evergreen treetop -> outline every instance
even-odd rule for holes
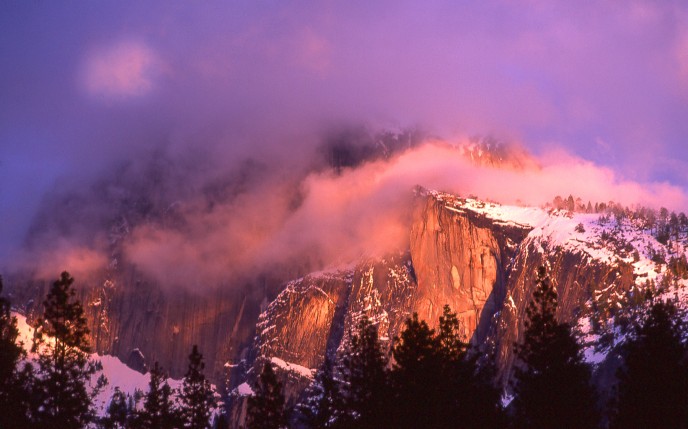
[[[9,428],[15,426],[19,427],[28,425],[28,404],[29,388],[33,377],[32,366],[27,364],[21,369],[19,368],[21,360],[27,356],[22,346],[18,341],[19,334],[16,317],[12,316],[10,301],[2,295],[3,285],[2,279],[0,276],[0,428]]]
[[[643,321],[635,324],[632,336],[622,348],[623,363],[618,372],[617,403],[613,404],[612,429],[627,428],[665,427],[670,428],[686,427],[688,420],[688,348],[682,338],[685,330],[685,324],[672,302],[656,302],[649,307]]]
[[[313,382],[307,392],[307,399],[300,408],[301,416],[301,420],[308,428],[317,429],[322,429],[336,427],[336,423],[344,413],[344,406],[340,383],[335,377],[335,370],[332,358],[326,354],[324,362],[321,368],[317,373]]]
[[[378,337],[378,330],[367,317],[363,317],[358,323],[356,331],[352,333],[349,347],[342,357],[340,369],[343,380],[343,392],[346,414],[342,416],[340,424],[345,427],[350,426],[362,428],[375,428],[382,427],[391,414],[386,410],[390,394],[388,375],[386,369],[388,361],[382,350]]]
[[[163,369],[156,361],[150,372],[149,390],[145,395],[144,400],[143,409],[138,412],[135,421],[134,427],[137,429],[175,429],[181,427],[181,421],[178,413],[174,406],[172,395],[173,391],[167,382],[167,377]]]
[[[189,363],[187,372],[184,378],[180,393],[181,411],[181,417],[185,428],[196,429],[208,429],[210,426],[210,417],[212,410],[217,405],[211,385],[203,373],[205,366],[203,359],[203,355],[198,351],[198,347],[195,344],[189,357]]]
[[[81,428],[93,420],[94,414],[91,408],[91,400],[107,381],[101,375],[96,386],[89,392],[87,386],[92,376],[98,372],[96,363],[89,358],[89,332],[81,303],[75,297],[75,292],[72,286],[74,280],[67,272],[63,272],[58,280],[54,282],[44,302],[44,314],[37,322],[32,350],[38,354],[38,367],[37,376],[34,386],[34,399],[32,414],[38,425],[45,428],[74,429]]]
[[[266,361],[263,366],[258,382],[256,386],[254,395],[248,398],[247,425],[247,429],[285,429],[288,425],[288,415],[285,409],[285,401],[282,384],[278,380],[270,361]]]
[[[514,347],[518,362],[515,371],[514,395],[515,421],[517,428],[547,429],[552,428],[593,428],[599,426],[599,415],[597,411],[597,395],[590,382],[591,370],[583,360],[582,351],[568,324],[558,322],[556,318],[557,296],[544,267],[539,267],[533,301],[528,305],[526,312],[525,330],[522,342]]]

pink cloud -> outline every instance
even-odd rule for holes
[[[87,92],[93,96],[112,98],[126,98],[142,96],[150,92],[154,86],[154,77],[158,70],[159,65],[155,54],[144,44],[136,42],[122,42],[103,49],[98,50],[90,54],[86,60],[83,75],[83,84]]]
[[[465,196],[472,195],[508,204],[543,205],[557,195],[579,197],[592,203],[613,201],[628,205],[667,206],[671,209],[682,210],[688,207],[686,196],[679,188],[663,183],[640,183],[623,179],[611,170],[574,156],[563,150],[554,150],[535,158],[520,150],[513,150],[512,160],[503,165],[481,164],[470,160],[461,148],[443,141],[433,141],[390,160],[373,162],[337,175],[329,172],[311,174],[299,185],[304,199],[296,211],[289,209],[289,187],[272,184],[268,192],[248,193],[237,200],[209,211],[203,204],[189,201],[181,212],[185,227],[181,229],[140,227],[133,232],[125,247],[127,258],[145,272],[165,284],[192,283],[216,284],[222,280],[296,262],[306,269],[317,269],[351,262],[367,256],[379,256],[402,250],[407,244],[414,186],[419,185]]]

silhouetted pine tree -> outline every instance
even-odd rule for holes
[[[440,357],[440,367],[442,371],[442,376],[438,383],[438,388],[441,393],[439,400],[443,403],[442,419],[446,422],[461,422],[462,428],[499,428],[504,427],[504,417],[501,405],[501,389],[494,384],[494,368],[493,361],[483,353],[469,348],[461,334],[460,325],[456,314],[446,304],[440,317],[436,339]]]
[[[455,397],[455,401],[458,411],[457,421],[465,422],[463,427],[467,429],[485,429],[504,428],[506,424],[506,417],[501,403],[502,389],[495,383],[496,375],[496,370],[493,356],[484,354],[481,350],[469,348],[463,364],[459,366],[459,375],[454,378],[455,382],[461,384],[454,390],[460,392]]]
[[[438,428],[453,425],[454,422],[447,421],[449,406],[446,395],[451,393],[444,377],[450,375],[444,373],[440,357],[438,343],[435,338],[434,330],[430,329],[426,322],[420,320],[415,312],[412,318],[406,320],[405,327],[400,337],[395,340],[395,346],[393,350],[394,364],[391,374],[391,382],[396,411],[388,417],[394,421],[393,427],[400,428],[416,428],[418,424],[418,416],[423,416],[423,427]]]
[[[248,398],[247,422],[247,429],[282,429],[287,427],[288,423],[288,415],[285,409],[285,399],[282,388],[282,384],[279,382],[270,362],[266,361],[264,365],[253,395]]]
[[[302,407],[300,407],[301,416],[300,420],[309,428],[318,429],[332,428],[342,415],[344,406],[343,399],[340,389],[340,383],[335,379],[334,370],[334,366],[331,358],[327,354],[322,367],[318,372],[313,382],[308,390],[308,396]]]
[[[127,400],[125,394],[116,386],[113,395],[107,408],[106,415],[101,420],[100,426],[104,429],[126,429],[130,417],[129,413],[130,411],[127,404]]]
[[[352,335],[349,349],[343,354],[340,371],[343,379],[342,390],[345,407],[345,412],[338,423],[338,427],[375,428],[387,427],[392,413],[389,409],[390,390],[386,368],[387,364],[387,357],[383,354],[378,338],[377,328],[365,316],[358,324],[356,333]]]
[[[149,390],[145,395],[144,400],[143,409],[138,412],[136,417],[132,426],[137,429],[175,429],[181,427],[181,420],[178,413],[175,409],[172,399],[172,390],[166,380],[166,375],[157,361],[154,365],[150,372]]]
[[[618,372],[618,401],[616,405],[611,427],[627,429],[642,428],[688,428],[688,364],[686,357],[688,350],[681,334],[685,328],[684,323],[678,315],[675,306],[669,302],[658,302],[650,307],[643,323],[634,327],[634,336],[623,346],[624,361]]]
[[[393,350],[395,361],[391,376],[395,409],[390,418],[395,428],[418,427],[418,416],[422,416],[423,427],[434,428],[488,428],[503,427],[500,390],[494,384],[488,358],[479,365],[476,353],[469,357],[467,351],[467,345],[463,340],[458,319],[449,307],[445,306],[436,333],[415,315],[406,321],[406,325]]]
[[[212,410],[216,405],[214,394],[210,383],[206,378],[203,373],[205,367],[202,354],[198,352],[198,348],[195,344],[189,357],[189,364],[187,372],[184,378],[180,394],[181,409],[180,411],[183,424],[185,428],[196,429],[206,429],[210,427],[210,417]]]
[[[24,349],[18,342],[18,331],[16,317],[11,316],[11,306],[9,300],[0,295],[0,429],[26,427],[28,423],[28,394],[32,377],[31,365],[20,369],[20,360],[26,356]],[[2,279],[0,276],[0,294],[2,294],[3,286]]]
[[[89,357],[89,332],[81,303],[75,297],[75,292],[72,286],[74,280],[67,272],[63,272],[59,280],[55,281],[44,302],[44,316],[37,321],[33,347],[32,350],[38,353],[38,365],[37,378],[34,384],[34,397],[36,401],[33,405],[32,416],[40,428],[71,429],[82,428],[92,420],[91,398],[106,381],[102,375],[94,391],[89,392],[86,386],[90,379],[97,371],[97,366]]]
[[[599,424],[599,417],[596,411],[597,395],[590,382],[591,370],[583,360],[581,350],[568,324],[558,322],[555,316],[557,305],[557,295],[548,278],[544,267],[539,267],[537,283],[532,302],[528,305],[523,342],[516,345],[517,366],[515,370],[515,377],[513,406],[515,410],[515,424],[517,428],[539,429],[568,428],[574,429],[587,428],[596,428]]]

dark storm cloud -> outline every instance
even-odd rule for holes
[[[269,189],[291,181],[279,176],[295,171],[304,175],[324,131],[340,123],[366,123],[376,127],[418,126],[441,136],[488,134],[519,141],[539,154],[556,146],[572,153],[577,166],[584,158],[615,169],[599,175],[612,185],[628,179],[646,182],[669,180],[686,187],[688,108],[688,8],[681,2],[516,2],[495,0],[475,2],[202,2],[88,2],[61,4],[50,2],[5,2],[0,13],[0,205],[0,267],[19,247],[47,191],[83,188],[108,176],[115,166],[145,157],[161,147],[175,159],[197,156],[197,167],[184,176],[195,191],[251,158],[262,162],[266,179],[239,203],[223,205],[208,218],[191,191],[179,195],[188,224],[187,233],[137,229],[128,250],[142,259],[203,261],[216,247],[200,245],[219,233],[234,234],[252,257],[265,257],[277,237],[290,237],[311,219],[303,213],[292,219],[291,198],[274,197]],[[226,224],[225,218],[250,219],[261,204],[274,206],[274,217],[249,237],[240,238],[245,223]],[[58,248],[78,248],[85,265],[103,263],[92,243],[60,237]],[[372,235],[366,212],[351,208],[350,218],[362,220],[350,233],[354,238]],[[178,242],[181,254],[165,255],[155,246],[162,239]],[[317,231],[341,229],[335,216],[329,225],[321,225]],[[209,272],[222,271],[225,261],[218,261]],[[304,207],[318,207],[317,200],[306,200]],[[308,175],[307,187],[321,182]],[[297,246],[308,247],[313,243],[305,238]],[[536,187],[533,194],[550,192]]]

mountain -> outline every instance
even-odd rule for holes
[[[177,379],[185,373],[188,353],[196,343],[206,359],[206,372],[221,392],[227,392],[233,420],[238,425],[245,417],[245,399],[264,360],[275,363],[291,404],[299,402],[326,354],[334,355],[347,346],[350,331],[364,315],[377,324],[383,344],[390,347],[408,317],[416,312],[434,328],[445,303],[457,312],[466,338],[497,360],[499,381],[507,391],[514,361],[513,344],[521,339],[526,306],[531,300],[538,267],[545,265],[559,295],[558,318],[576,326],[586,347],[586,358],[596,366],[596,380],[607,389],[615,367],[612,351],[624,338],[627,323],[644,303],[644,287],[685,304],[684,279],[688,270],[685,255],[688,227],[685,216],[643,209],[630,210],[611,203],[584,206],[573,199],[555,199],[554,207],[509,206],[420,188],[415,189],[407,227],[407,246],[383,257],[370,256],[310,273],[309,264],[268,266],[251,274],[228,278],[225,283],[205,286],[202,291],[161,284],[123,256],[122,245],[137,224],[184,229],[183,217],[174,215],[179,206],[169,199],[169,179],[150,179],[161,184],[149,199],[150,188],[124,174],[134,185],[103,189],[103,200],[117,200],[120,208],[94,214],[75,204],[83,224],[109,224],[109,266],[78,279],[80,299],[85,305],[95,352],[115,357],[142,372],[156,360]],[[402,151],[406,140],[390,139],[367,140],[353,148],[335,142],[323,152],[334,175],[372,158],[386,157],[392,140]],[[483,140],[456,149],[463,155],[490,168],[527,169],[537,168],[528,157]],[[5,278],[12,301],[29,322],[40,314],[42,299],[51,283],[16,274]],[[242,185],[226,194],[226,185],[204,194],[206,204],[240,196]],[[260,166],[248,165],[239,182],[250,183]]]
[[[598,381],[613,375],[614,361],[606,362],[609,351],[624,339],[623,321],[633,316],[633,307],[643,304],[643,287],[650,286],[666,296],[680,293],[680,300],[685,303],[683,289],[669,286],[669,278],[679,281],[669,267],[656,256],[676,248],[662,244],[645,227],[644,219],[637,213],[611,220],[608,214],[576,213],[565,210],[507,206],[421,190],[417,195],[408,251],[385,258],[365,261],[355,266],[311,274],[289,283],[259,316],[252,355],[240,365],[246,372],[234,384],[252,380],[262,359],[272,359],[281,368],[288,399],[295,404],[327,353],[334,354],[346,344],[350,330],[364,314],[377,324],[382,341],[390,346],[405,320],[415,311],[433,327],[437,324],[443,305],[448,303],[458,314],[467,338],[487,353],[494,353],[501,383],[507,390],[514,362],[513,344],[521,340],[524,329],[525,310],[532,297],[538,266],[546,266],[557,290],[559,301],[557,317],[576,326],[586,346],[585,357],[596,365]],[[240,416],[243,405],[241,388],[234,392],[235,415]]]

